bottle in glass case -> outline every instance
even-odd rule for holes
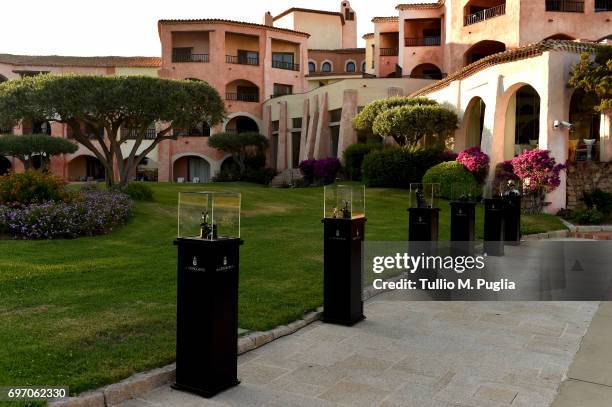
[[[410,183],[410,189],[409,204],[411,208],[430,209],[438,207],[440,191],[440,183]]]
[[[240,238],[240,216],[241,194],[232,192],[180,192],[179,196],[178,217],[178,238],[214,240],[233,238]]]
[[[365,186],[361,185],[335,185],[324,186],[324,218],[333,219],[355,219],[365,217]]]

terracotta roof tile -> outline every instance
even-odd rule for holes
[[[439,0],[438,2],[422,3],[418,3],[400,4],[396,6],[396,9],[401,10],[409,10],[430,9],[434,9],[442,7],[445,3],[445,1],[443,0]]]
[[[273,22],[293,12],[299,12],[310,13],[330,15],[338,16],[341,20],[343,25],[345,23],[344,14],[338,12],[305,8],[293,7],[286,10],[273,18]]]
[[[375,16],[377,17],[373,17],[371,21],[374,23],[394,22],[398,22],[399,21],[399,17],[397,16]]]
[[[200,23],[209,24],[225,24],[242,26],[244,27],[261,28],[273,31],[283,32],[287,33],[296,34],[302,36],[310,37],[310,34],[303,32],[282,28],[247,22],[238,21],[234,20],[220,19],[166,19],[164,20],[159,20],[157,24],[196,24]]]
[[[6,54],[0,54],[0,63],[18,66],[39,66],[62,67],[145,67],[156,68],[161,66],[161,58],[157,57],[142,57],[98,56],[93,57],[63,56],[52,55],[46,56],[20,55]]]
[[[538,43],[532,44],[498,53],[483,58],[449,75],[445,78],[421,89],[410,96],[422,96],[446,87],[453,81],[464,79],[492,66],[515,61],[532,58],[542,55],[545,51],[563,51],[576,53],[580,53],[592,50],[596,47],[603,45],[591,42],[580,42],[568,40],[545,40]]]
[[[367,33],[362,36],[363,39],[369,39],[374,38],[375,33]]]

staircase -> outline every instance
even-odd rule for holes
[[[270,184],[273,187],[289,187],[293,186],[295,182],[302,181],[303,177],[299,170],[300,169],[287,169],[283,171],[272,180]]]

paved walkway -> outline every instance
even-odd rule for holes
[[[366,304],[366,320],[352,328],[330,325],[317,322],[293,335],[275,341],[239,358],[239,376],[242,384],[209,400],[171,389],[167,386],[154,390],[141,399],[128,401],[121,407],[182,406],[331,406],[335,405],[396,407],[507,406],[539,407],[551,405],[598,307],[598,302],[416,302],[396,301],[392,293],[377,296]]]

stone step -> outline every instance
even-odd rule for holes
[[[274,187],[285,187],[294,185],[294,183],[303,179],[303,177],[299,169],[286,169],[278,175],[271,181],[270,185]]]

